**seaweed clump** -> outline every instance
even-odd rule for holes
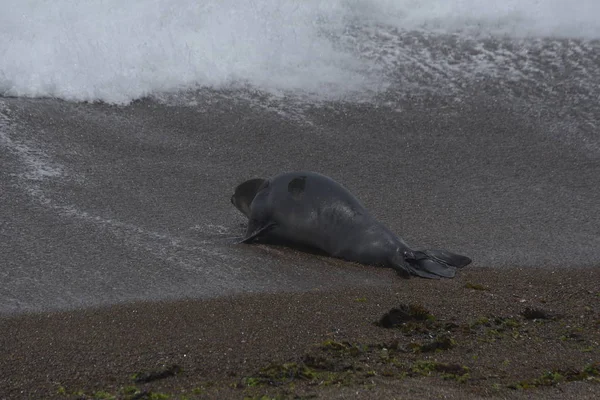
[[[448,380],[455,380],[462,383],[469,379],[470,368],[456,364],[449,364],[432,361],[418,361],[412,365],[411,372],[414,374],[428,376],[434,373],[440,373],[443,379]]]
[[[151,371],[141,372],[133,374],[132,379],[137,383],[146,383],[154,381],[163,379],[174,376],[178,374],[182,371],[182,368],[175,364],[164,366],[159,369]]]
[[[394,308],[385,314],[376,325],[389,329],[394,328],[399,330],[406,336],[420,336],[426,341],[422,343],[415,342],[408,344],[407,351],[423,353],[447,350],[455,346],[456,342],[449,332],[453,330],[459,326],[451,322],[444,323],[437,321],[433,315],[423,306],[416,304],[410,304],[408,305],[402,305],[398,308]]]
[[[518,339],[522,337],[522,333],[521,329],[523,324],[511,317],[489,316],[491,317],[481,317],[473,321],[465,327],[465,333],[476,334],[482,334],[481,340],[491,342],[504,337],[511,337],[514,339]]]
[[[411,304],[407,305],[403,304],[398,308],[394,308],[382,316],[377,325],[388,329],[400,326],[408,322],[417,321],[433,321],[434,319],[433,315],[423,306],[416,304]]]
[[[243,380],[245,386],[254,386],[265,385],[278,386],[297,380],[302,380],[309,381],[315,378],[315,372],[310,368],[303,364],[292,363],[276,364],[275,363],[261,369],[258,373],[256,377],[248,377]]]
[[[573,370],[559,371],[561,370],[548,371],[537,378],[528,380],[524,380],[514,383],[508,385],[508,388],[518,390],[529,389],[544,386],[556,386],[564,382],[585,381],[583,380],[600,382],[600,362],[587,365],[580,370]]]
[[[483,285],[475,283],[469,282],[467,282],[464,287],[469,289],[481,291],[489,291],[489,288]]]
[[[436,337],[431,341],[422,344],[416,343],[412,343],[408,346],[414,351],[424,353],[440,351],[448,350],[452,348],[456,345],[456,341],[448,334],[441,334]]]
[[[535,308],[527,307],[521,314],[524,318],[529,320],[544,319],[553,319],[556,317],[544,310],[537,308]]]

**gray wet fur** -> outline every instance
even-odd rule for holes
[[[433,250],[413,251],[406,243],[373,217],[348,190],[330,178],[314,172],[292,172],[282,174],[269,179],[252,179],[238,185],[231,199],[232,204],[250,219],[243,242],[248,243],[256,239],[282,241],[293,245],[308,246],[322,251],[332,256],[363,264],[393,268],[406,279],[412,275],[427,278],[453,278],[457,269],[469,264],[471,260],[467,257],[444,250]]]

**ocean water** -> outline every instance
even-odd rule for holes
[[[305,169],[325,173],[348,187],[373,214],[416,249],[443,248],[472,257],[477,267],[597,268],[600,258],[600,45],[600,2],[557,0],[458,0],[280,1],[104,0],[90,1],[0,0],[0,314],[93,307],[133,301],[203,298],[244,293],[331,289],[360,285],[389,285],[398,281],[393,273],[275,246],[234,244],[244,233],[246,219],[228,202],[235,186],[246,179]]]
[[[600,39],[600,3],[593,0],[508,0],[497,2],[482,0],[363,0],[301,1],[159,0],[103,1],[39,0],[2,0],[0,7],[0,92],[4,96],[51,97],[75,101],[101,101],[113,104],[126,104],[146,96],[207,87],[216,89],[250,87],[276,95],[308,95],[312,98],[355,100],[386,91],[398,81],[398,70],[402,70],[403,82],[415,83],[415,66],[432,74],[460,73],[459,79],[502,75],[512,80],[526,72],[518,62],[530,63],[529,69],[536,69],[536,60],[528,60],[528,53],[542,46],[535,41],[543,38],[589,40]],[[515,38],[518,48],[484,49],[484,38]],[[444,38],[468,47],[470,51],[443,46]],[[545,48],[546,56],[552,56],[562,49]]]

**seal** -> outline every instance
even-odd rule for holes
[[[433,279],[454,277],[457,269],[472,263],[470,258],[443,250],[412,250],[405,242],[372,216],[348,190],[332,179],[314,172],[302,171],[281,174],[269,179],[251,179],[237,186],[231,198],[232,204],[250,220],[242,243],[249,243],[258,240],[270,243],[285,243],[292,246],[308,247],[319,250],[331,256],[362,264],[393,268],[400,276],[407,278],[414,276]]]

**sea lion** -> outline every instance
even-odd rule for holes
[[[231,200],[232,204],[249,219],[247,231],[242,242],[247,243],[260,239],[269,242],[283,242],[293,245],[306,246],[320,250],[331,256],[363,264],[394,268],[401,277],[408,278],[412,275],[427,278],[451,278],[455,276],[456,268],[464,267],[471,262],[470,258],[443,250],[433,250],[413,251],[406,243],[373,217],[349,191],[332,179],[318,173],[301,171],[280,174],[269,179],[254,179],[246,181],[237,186]]]

